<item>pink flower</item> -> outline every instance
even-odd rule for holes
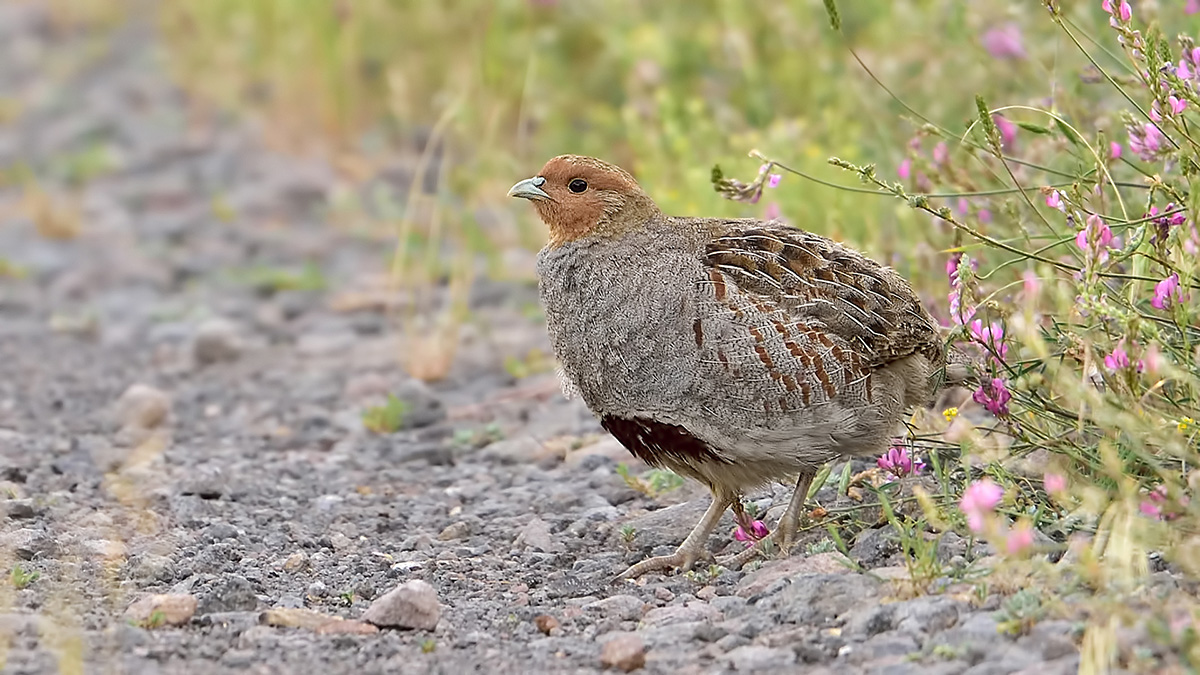
[[[1063,475],[1055,473],[1046,473],[1044,476],[1044,484],[1046,492],[1052,496],[1061,495],[1065,493],[1067,489],[1067,483],[1066,479]]]
[[[1045,200],[1046,205],[1061,211],[1065,211],[1065,206],[1062,197],[1062,193],[1058,190],[1052,190],[1047,196]]]
[[[776,202],[769,203],[764,211],[764,219],[769,220],[779,220],[781,215],[781,210],[779,204]]]
[[[1005,550],[1010,555],[1022,555],[1027,553],[1033,548],[1034,540],[1034,534],[1031,524],[1024,522],[1015,527],[1007,536],[1005,542]]]
[[[951,287],[957,286],[958,281],[958,267],[963,256],[962,252],[958,252],[951,255],[947,261],[945,268]]]
[[[1176,504],[1168,504],[1168,491],[1165,485],[1160,484],[1148,492],[1145,499],[1139,504],[1139,511],[1145,515],[1158,520],[1173,520],[1182,514],[1175,506],[1184,507],[1189,506],[1190,498],[1186,495],[1180,495]]]
[[[1008,404],[1011,399],[1011,394],[1007,389],[1003,381],[999,378],[994,378],[989,382],[984,383],[973,394],[973,400],[984,407],[987,411],[997,417],[1006,417],[1009,413]]]
[[[908,475],[920,475],[925,465],[918,457],[912,456],[904,445],[894,445],[883,455],[877,459],[877,466],[898,478],[902,478]]]
[[[1026,270],[1023,274],[1023,288],[1024,292],[1027,297],[1032,297],[1036,296],[1040,289],[1040,282],[1036,272],[1032,270]]]
[[[1105,367],[1110,371],[1116,371],[1129,367],[1130,361],[1128,354],[1125,349],[1122,342],[1119,342],[1112,352],[1104,358]]]
[[[768,188],[776,188],[780,183],[782,178],[782,174],[770,174],[768,178],[767,185]]]
[[[933,161],[938,165],[945,163],[948,157],[948,146],[943,140],[935,146],[932,152]]]
[[[1200,0],[1187,0],[1185,7],[1185,13],[1189,15],[1194,14],[1200,11]]]
[[[1142,161],[1150,161],[1161,150],[1165,137],[1155,124],[1146,123],[1129,129],[1129,147]],[[1156,113],[1152,107],[1151,114],[1152,118]]]
[[[912,163],[910,159],[906,158],[900,164],[897,169],[898,176],[903,180],[908,180],[911,175],[911,169]]]
[[[1119,17],[1122,22],[1129,22],[1132,16],[1132,12],[1130,4],[1127,0],[1121,0],[1119,7]]]
[[[1178,64],[1175,71],[1176,75],[1181,79],[1190,79],[1192,75],[1191,71],[1185,59],[1181,59]]]
[[[1002,59],[1021,59],[1025,57],[1020,27],[1014,23],[1009,23],[1002,26],[991,28],[982,35],[981,42],[985,49],[993,58]]]
[[[1120,158],[1122,153],[1122,148],[1120,144],[1114,141],[1110,142],[1110,158],[1115,160]]]
[[[970,326],[971,333],[977,342],[989,348],[999,356],[999,360],[1003,361],[1007,356],[1008,346],[1003,343],[1004,335],[1003,325],[995,321],[985,328],[981,319],[975,319]]]
[[[1180,284],[1178,273],[1172,273],[1171,275],[1156,284],[1151,305],[1157,309],[1164,310],[1172,299],[1181,299]]]
[[[993,115],[993,120],[996,125],[1001,137],[1001,143],[1002,149],[1008,150],[1012,148],[1016,139],[1017,127],[1014,123],[999,115]]]
[[[967,517],[968,528],[973,532],[980,533],[984,528],[984,518],[998,506],[1004,495],[1004,489],[987,478],[983,479],[972,483],[965,489],[959,504],[960,508]]]
[[[736,527],[733,535],[736,540],[745,542],[747,547],[749,547],[769,534],[769,530],[763,522],[755,519],[749,526],[748,531],[741,526]]]
[[[1147,494],[1147,498],[1140,503],[1139,507],[1139,511],[1143,514],[1156,519],[1162,519],[1162,504],[1166,501],[1167,493],[1165,486],[1159,485]]]
[[[1157,374],[1163,369],[1167,362],[1156,343],[1151,343],[1144,351],[1144,357],[1142,361],[1148,371],[1152,374]]]
[[[1186,109],[1187,101],[1179,98],[1174,95],[1170,95],[1168,98],[1168,102],[1170,106],[1172,115],[1177,115],[1183,112]]]

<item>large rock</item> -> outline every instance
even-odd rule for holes
[[[432,586],[423,580],[412,580],[402,584],[374,601],[360,619],[365,622],[381,627],[391,627],[424,630],[432,630],[436,628],[441,614],[441,609],[436,592]]]

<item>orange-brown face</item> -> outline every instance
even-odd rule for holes
[[[590,157],[563,154],[547,162],[537,176],[519,182],[508,192],[509,196],[525,198],[531,200],[550,231],[550,246],[557,246],[595,232],[609,232],[614,235],[658,211],[630,174],[616,166]]]

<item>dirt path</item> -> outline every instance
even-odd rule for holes
[[[1046,620],[1019,638],[997,633],[998,596],[976,607],[951,594],[901,600],[887,581],[847,571],[832,552],[769,562],[750,572],[661,577],[611,586],[610,575],[649,553],[665,553],[681,540],[705,506],[705,492],[690,485],[653,499],[628,487],[615,471],[618,461],[639,469],[578,403],[562,400],[552,374],[513,380],[503,359],[547,347],[531,283],[477,283],[463,347],[449,378],[427,388],[399,368],[397,324],[374,307],[347,312],[342,301],[386,272],[380,244],[329,226],[327,198],[336,178],[326,166],[266,152],[250,129],[228,122],[197,124],[163,72],[152,33],[127,28],[90,62],[87,40],[52,32],[35,3],[0,4],[0,100],[20,113],[0,127],[0,168],[27,165],[45,192],[0,180],[0,260],[22,274],[0,277],[0,493],[6,498],[0,552],[21,572],[0,590],[0,669],[5,673],[101,672],[155,673],[596,672],[609,660],[632,667],[644,652],[647,672],[1069,673],[1077,666],[1075,625]],[[328,626],[330,616],[356,620],[383,594],[410,580],[426,580],[436,596],[393,608],[397,621],[415,623],[441,606],[435,629],[376,629],[355,620]],[[852,553],[885,576],[897,574],[897,549],[880,528],[860,535]],[[403,400],[405,429],[383,436],[364,430],[360,414],[391,392]],[[131,603],[150,594],[173,594],[186,606],[179,618],[166,606],[125,615]],[[961,542],[947,542],[945,556],[964,555]],[[270,612],[304,607],[324,615]]]

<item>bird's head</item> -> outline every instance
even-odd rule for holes
[[[617,236],[641,225],[659,213],[657,206],[641,189],[630,174],[617,166],[591,157],[572,155],[562,155],[549,160],[536,176],[520,181],[509,190],[508,196],[530,199],[549,229],[550,245],[554,247],[588,236]]]

